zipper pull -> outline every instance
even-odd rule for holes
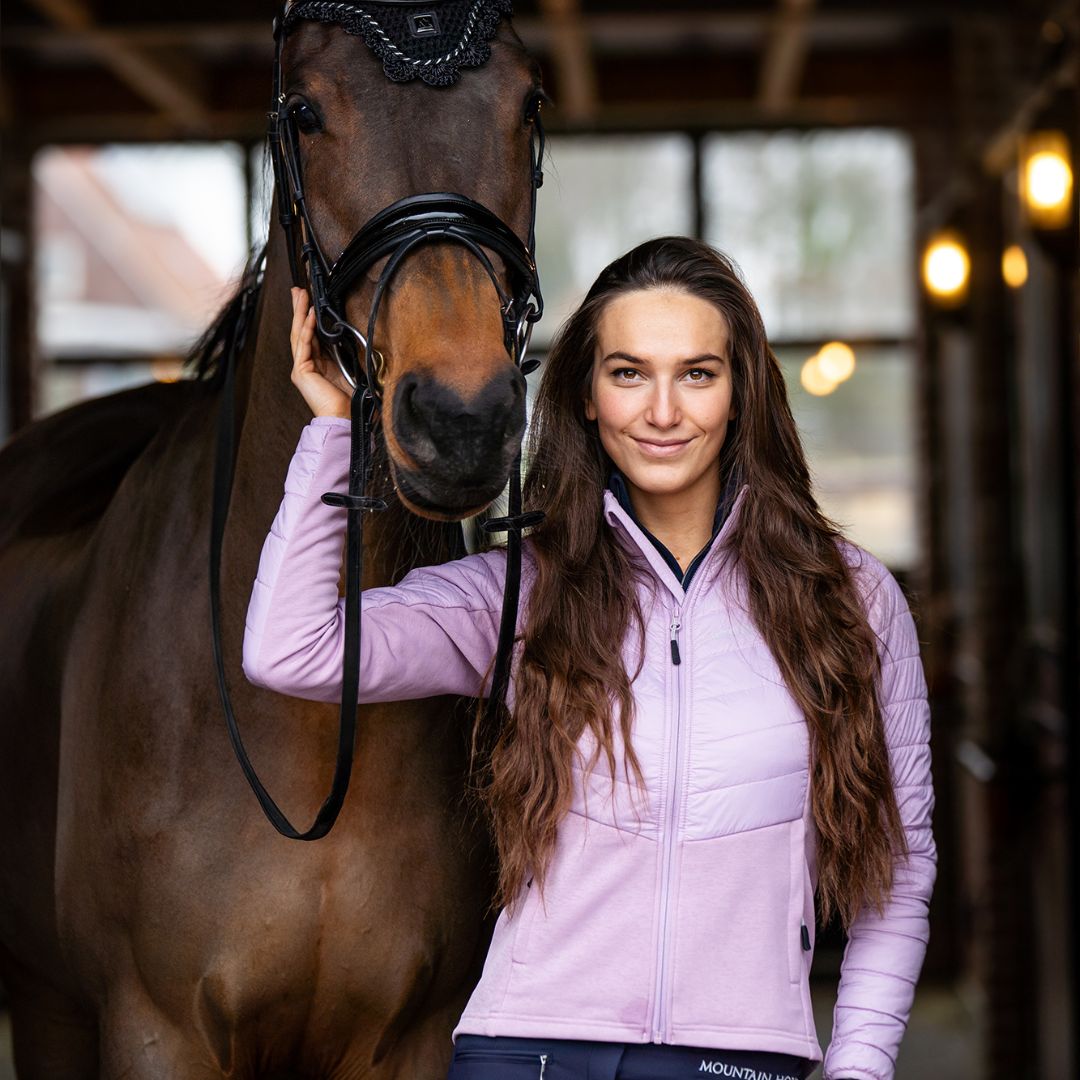
[[[680,616],[676,613],[673,617],[670,628],[670,643],[672,662],[675,665],[681,665],[681,658],[678,643],[678,632],[681,626]]]
[[[540,1060],[540,1067],[539,1080],[543,1080],[545,1073],[547,1059],[548,1055],[545,1053],[539,1054]]]
[[[801,921],[801,937],[802,947],[804,951],[809,951],[811,947],[809,932],[807,927],[805,921]]]

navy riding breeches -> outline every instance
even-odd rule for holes
[[[714,1080],[807,1080],[817,1063],[798,1056],[772,1052],[709,1049],[663,1044],[614,1043],[601,1041],[491,1036],[463,1033],[458,1035],[447,1080]]]

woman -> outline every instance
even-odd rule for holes
[[[671,236],[642,244],[608,266],[552,344],[534,411],[524,504],[547,515],[524,543],[522,611],[506,726],[484,762],[481,794],[499,854],[498,919],[482,975],[456,1028],[452,1080],[605,1078],[611,1080],[701,1076],[806,1077],[821,1060],[808,989],[818,893],[822,923],[837,913],[849,932],[824,1077],[891,1078],[928,940],[928,904],[936,873],[926,689],[914,622],[898,583],[881,562],[851,542],[819,511],[780,372],[755,303],[729,260],[703,243]],[[340,688],[342,603],[337,594],[344,513],[320,503],[321,492],[343,487],[348,465],[348,400],[317,352],[306,294],[294,289],[294,382],[316,415],[300,439],[283,507],[266,543],[249,613],[243,660],[249,679],[284,693],[334,701]],[[497,549],[409,573],[398,585],[363,593],[362,701],[486,692],[496,643],[505,552]],[[394,663],[393,653],[428,658],[424,668]]]

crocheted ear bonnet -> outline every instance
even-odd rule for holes
[[[382,62],[385,74],[394,81],[405,82],[417,78],[433,86],[451,85],[459,78],[459,68],[481,66],[490,56],[490,42],[502,17],[512,14],[512,0],[432,0],[428,2],[381,2],[374,0],[339,2],[332,0],[300,0],[286,8],[283,27],[285,34],[303,19],[337,24],[348,33],[360,36]]]

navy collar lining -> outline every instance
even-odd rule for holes
[[[666,546],[644,526],[634,511],[624,475],[616,466],[611,465],[607,485],[627,514],[655,547],[685,590],[688,586],[693,575],[704,558],[722,527],[738,489],[734,476],[730,476],[727,484],[720,497],[714,514],[713,529],[710,539],[691,561],[684,573],[678,561]]]

